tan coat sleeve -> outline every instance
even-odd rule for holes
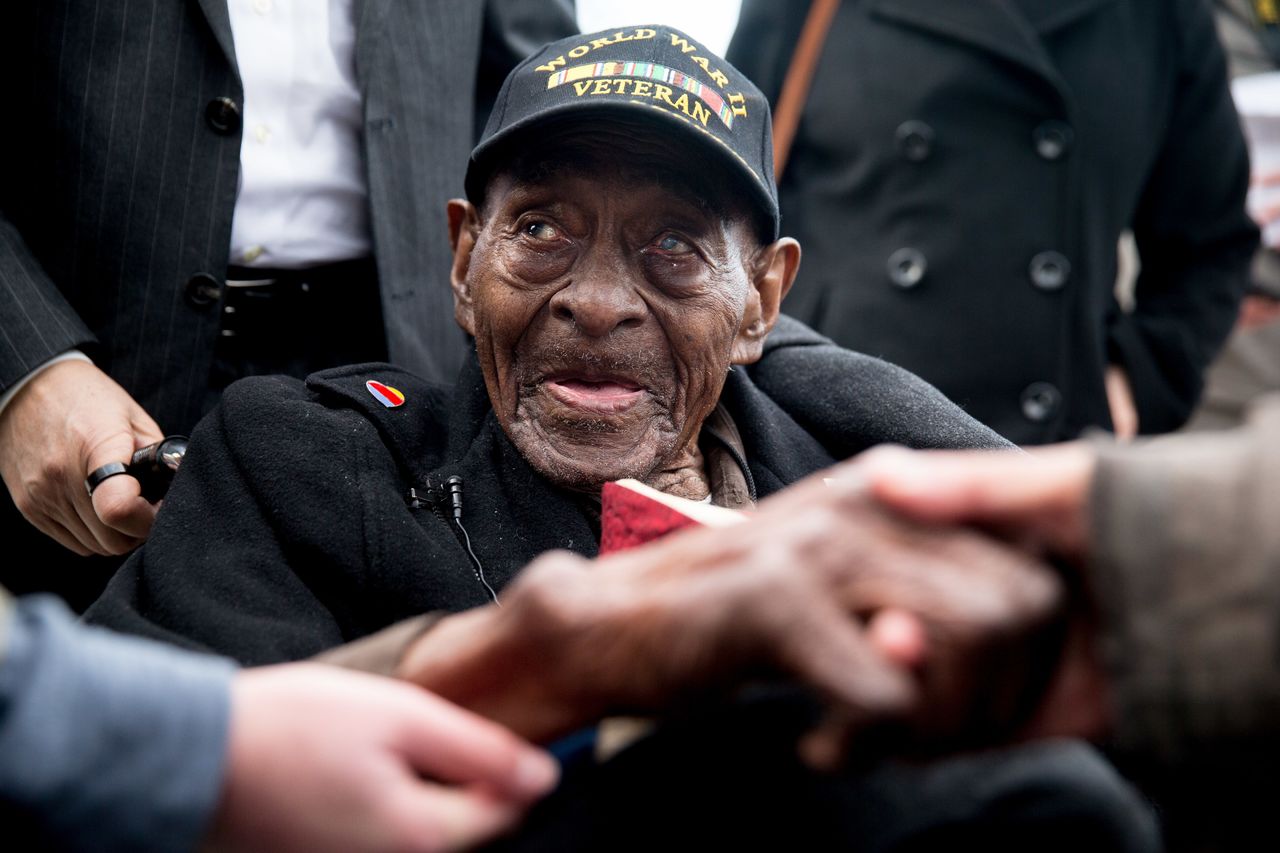
[[[1245,428],[1231,432],[1174,436],[1133,448],[1114,447],[1102,450],[1092,495],[1096,561],[1092,574],[1105,618],[1104,654],[1113,675],[1120,745],[1173,760],[1190,749],[1234,739],[1280,735],[1280,399],[1273,398],[1255,409]]]
[[[431,613],[404,620],[359,640],[331,649],[314,657],[313,661],[385,676],[393,676],[403,656],[412,644],[443,617],[443,613]]]

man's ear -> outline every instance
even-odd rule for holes
[[[479,214],[474,205],[465,199],[450,199],[447,206],[447,212],[450,242],[453,250],[453,261],[451,269],[451,286],[454,296],[456,322],[470,335],[474,337],[475,331],[473,304],[468,279],[472,253],[479,233]]]
[[[776,323],[782,300],[791,287],[799,267],[801,252],[799,243],[791,238],[782,238],[756,252],[750,271],[753,285],[739,330],[734,342],[731,357],[732,364],[749,364],[758,361],[763,351],[763,342]]]

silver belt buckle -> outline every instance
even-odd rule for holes
[[[233,280],[227,279],[224,284],[229,288],[228,297],[231,290],[242,290],[252,288],[265,289],[276,283],[276,279]],[[224,317],[231,318],[236,314],[237,309],[235,305],[229,304],[230,300],[224,300],[223,311]],[[224,338],[233,338],[238,336],[235,329],[223,327],[219,331],[220,336]]]

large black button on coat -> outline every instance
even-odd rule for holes
[[[222,294],[222,283],[209,273],[199,273],[194,275],[187,281],[184,291],[184,298],[188,305],[198,309],[206,309],[218,302]]]
[[[933,129],[927,123],[917,120],[908,120],[900,125],[894,134],[903,157],[910,162],[922,162],[928,159],[931,153],[935,134]]]
[[[901,248],[891,254],[887,262],[887,269],[890,281],[899,288],[908,289],[916,287],[924,277],[927,270],[927,259],[919,250],[912,248]]]
[[[1057,413],[1062,401],[1062,395],[1058,388],[1051,383],[1043,382],[1036,382],[1028,386],[1021,395],[1020,404],[1022,413],[1029,421],[1039,424],[1049,420]]]
[[[1063,158],[1068,152],[1072,143],[1074,134],[1069,125],[1056,120],[1048,120],[1038,125],[1034,130],[1032,136],[1034,146],[1037,153],[1041,158],[1047,161],[1057,161]]]
[[[218,97],[208,103],[205,110],[205,119],[211,129],[220,135],[228,136],[238,131],[242,121],[240,108],[233,98],[225,97]]]
[[[1071,265],[1069,260],[1059,252],[1051,251],[1045,251],[1036,254],[1032,259],[1029,265],[1029,276],[1032,283],[1036,288],[1046,291],[1053,291],[1060,290],[1069,280],[1071,272]]]

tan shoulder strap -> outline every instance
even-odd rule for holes
[[[815,69],[840,0],[813,0],[791,60],[773,116],[773,136],[775,181],[781,180],[810,87]]]

